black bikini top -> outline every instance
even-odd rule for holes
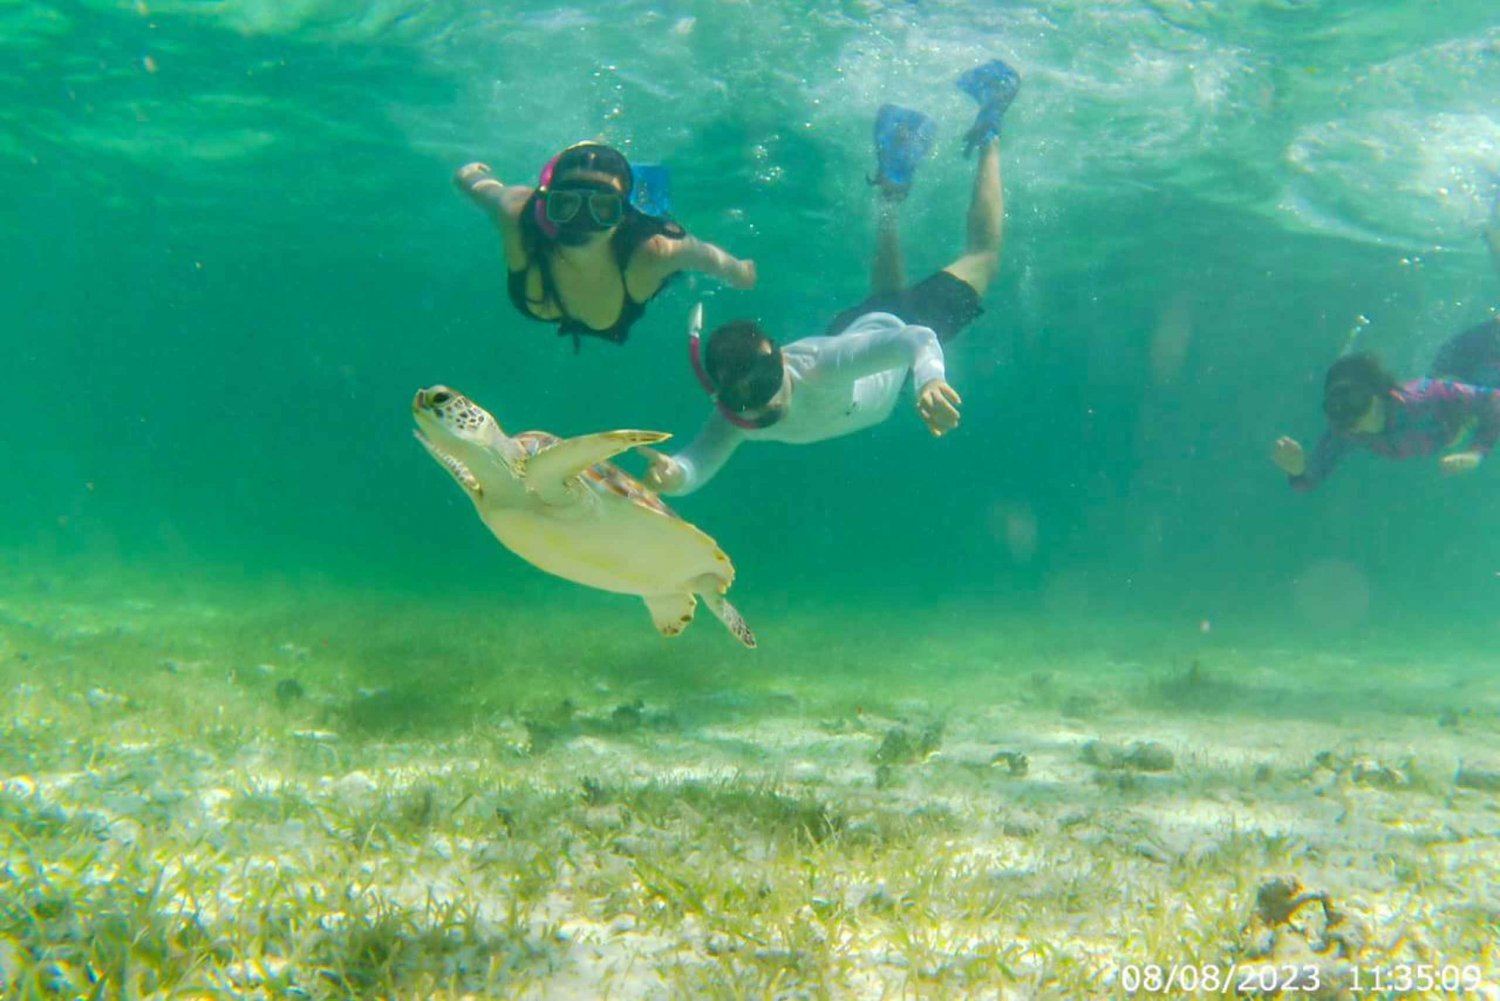
[[[575,353],[580,352],[583,336],[597,337],[621,345],[627,340],[631,326],[645,314],[645,303],[632,299],[625,278],[625,271],[635,251],[644,243],[656,235],[664,235],[672,239],[682,239],[687,234],[680,225],[667,218],[648,215],[630,206],[611,239],[613,256],[621,277],[623,296],[619,317],[608,328],[596,329],[565,313],[558,317],[540,317],[531,308],[549,301],[564,309],[554,281],[545,239],[535,226],[533,201],[537,196],[534,192],[521,213],[524,244],[527,250],[527,265],[522,269],[509,271],[507,285],[509,296],[514,306],[528,318],[558,324],[558,336],[572,336]],[[527,292],[528,277],[533,266],[540,272],[542,291],[541,299],[529,299]],[[647,301],[657,296],[674,275],[663,282]]]

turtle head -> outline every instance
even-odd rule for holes
[[[413,414],[417,427],[415,435],[436,461],[445,468],[473,499],[477,500],[485,495],[520,483],[515,464],[522,455],[522,447],[505,435],[497,421],[486,411],[462,394],[445,386],[438,385],[417,391],[412,404]]]

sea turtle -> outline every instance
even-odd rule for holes
[[[724,597],[736,574],[730,560],[711,537],[671,512],[657,494],[607,460],[623,451],[671,437],[661,432],[618,430],[564,439],[539,431],[527,431],[510,438],[488,412],[460,393],[443,385],[417,391],[412,405],[418,440],[470,497],[480,517],[505,547],[542,570],[593,588],[642,596],[660,633],[675,637],[692,621],[698,596],[746,647],[755,647],[756,639],[741,615]]]

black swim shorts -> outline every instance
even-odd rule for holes
[[[896,315],[908,324],[928,327],[935,332],[940,343],[947,343],[983,312],[978,292],[970,285],[946,271],[939,271],[920,282],[899,291],[873,294],[858,305],[840,312],[824,331],[824,336],[836,336],[861,316],[873,312],[884,312]]]

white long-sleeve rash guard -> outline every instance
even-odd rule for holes
[[[730,423],[715,408],[692,444],[672,458],[684,472],[682,488],[669,492],[676,495],[692,493],[714,478],[743,440],[806,444],[849,434],[885,421],[895,406],[907,373],[911,372],[918,390],[932,380],[945,378],[944,355],[936,335],[929,327],[910,325],[891,313],[873,312],[862,315],[837,335],[805,338],[785,345],[781,351],[792,385],[786,412],[772,425],[759,429],[742,428]]]

